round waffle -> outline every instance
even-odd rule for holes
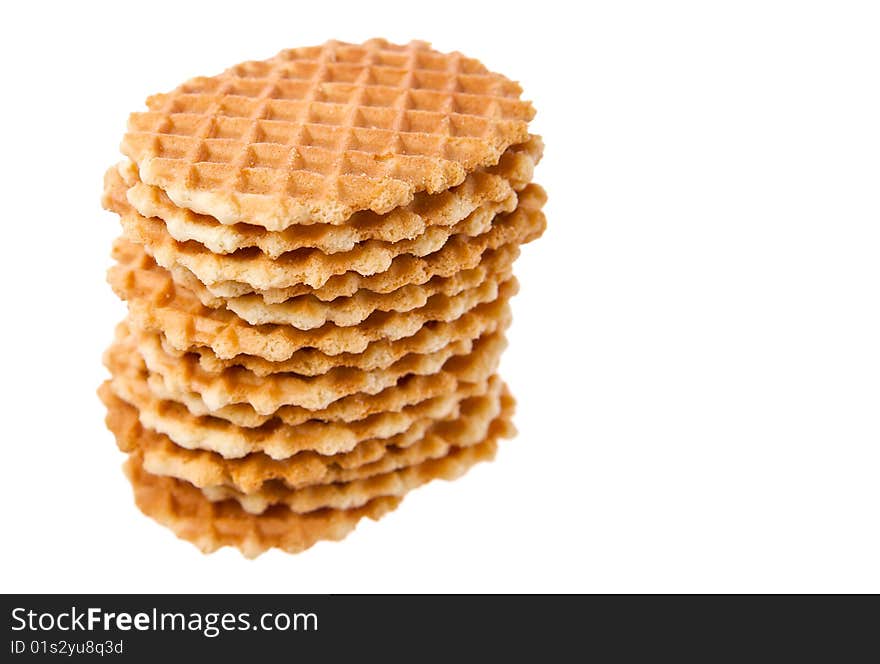
[[[422,41],[399,46],[377,38],[358,45],[332,41],[320,46],[285,50],[269,60],[239,64],[216,76],[193,78],[170,93],[155,95],[147,100],[148,111],[131,114],[121,151],[137,165],[142,182],[162,188],[175,205],[215,217],[224,224],[244,222],[280,231],[294,224],[343,224],[357,210],[370,210],[382,214],[412,202],[416,193],[438,193],[460,184],[475,169],[496,164],[507,147],[529,140],[527,124],[535,113],[530,103],[520,100],[521,86],[458,53],[441,54]]]

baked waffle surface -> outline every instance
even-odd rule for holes
[[[427,233],[438,240],[451,234],[450,228],[479,209],[500,205],[503,209],[515,200],[516,192],[522,190],[532,179],[535,166],[542,156],[543,144],[540,137],[533,136],[525,143],[513,146],[506,151],[497,165],[471,173],[460,186],[432,195],[420,194],[408,205],[396,208],[384,216],[366,211],[356,213],[342,225],[319,224],[299,225],[276,233],[247,223],[221,225],[215,218],[176,206],[161,189],[141,182],[135,164],[126,160],[106,173],[103,203],[106,207],[123,215],[129,205],[141,216],[163,219],[169,234],[179,242],[197,241],[215,254],[227,254],[252,247],[274,259],[287,252],[312,248],[328,254],[351,251],[357,244],[372,241],[395,243],[416,238]]]
[[[156,225],[155,232],[148,237],[126,228],[126,236],[142,247],[164,269],[185,268],[194,274],[214,297],[227,298],[253,293],[261,294],[267,303],[276,303],[304,294],[311,294],[324,301],[352,295],[359,290],[387,293],[408,285],[421,285],[436,276],[449,277],[461,270],[472,269],[478,265],[486,252],[508,245],[528,242],[540,236],[547,224],[541,209],[547,197],[540,185],[530,184],[520,194],[518,206],[514,211],[489,218],[485,231],[474,236],[464,233],[450,236],[440,247],[423,256],[411,253],[403,253],[390,257],[379,272],[362,273],[341,258],[347,254],[326,255],[320,252],[308,251],[305,257],[294,251],[275,262],[259,252],[246,251],[226,256],[215,255],[196,243],[182,245],[171,238],[158,220],[144,220]],[[334,261],[334,267],[328,268],[327,260]]]
[[[214,452],[182,448],[166,436],[144,426],[139,420],[137,409],[116,395],[108,381],[98,392],[108,409],[107,424],[116,437],[119,448],[126,453],[137,453],[143,461],[145,469],[154,474],[175,477],[205,489],[227,489],[246,494],[262,494],[264,498],[277,489],[292,490],[360,481],[383,476],[382,485],[387,481],[387,474],[445,457],[456,450],[479,445],[488,441],[512,436],[516,432],[511,421],[515,402],[497,377],[492,377],[488,389],[500,396],[496,407],[487,410],[479,398],[466,400],[463,406],[462,417],[436,422],[418,438],[397,437],[392,441],[371,440],[363,442],[348,452],[326,455],[305,451],[279,461],[259,452],[237,459],[227,459]]]
[[[270,304],[257,294],[228,298],[215,297],[186,267],[174,266],[169,270],[177,283],[192,291],[204,305],[214,308],[225,307],[252,325],[275,324],[289,325],[302,330],[309,330],[330,323],[343,327],[360,324],[376,311],[406,312],[425,307],[433,295],[451,297],[502,274],[501,281],[510,276],[513,263],[520,253],[519,246],[512,243],[495,250],[488,250],[476,267],[445,277],[434,277],[419,285],[406,285],[388,293],[378,293],[364,289],[349,297],[342,297],[326,302],[310,294],[297,296],[280,303]]]
[[[471,410],[475,408],[485,420],[497,405],[498,385],[492,388],[488,382],[497,365],[497,350],[493,356],[483,357],[481,352],[464,356],[457,362],[458,366],[443,373],[459,376],[453,389],[446,394],[415,397],[412,403],[399,403],[398,398],[409,390],[395,384],[376,395],[347,396],[360,411],[370,399],[377,405],[390,405],[395,409],[383,411],[367,407],[368,413],[362,419],[328,420],[331,409],[310,411],[297,407],[284,406],[269,416],[258,416],[250,405],[238,404],[215,411],[192,408],[193,396],[179,400],[178,394],[162,392],[164,398],[158,396],[152,387],[153,377],[134,353],[126,352],[125,345],[117,344],[107,353],[105,360],[113,375],[111,386],[115,394],[136,407],[143,424],[170,437],[178,445],[191,449],[209,449],[230,458],[238,458],[253,452],[262,452],[274,458],[284,458],[305,450],[314,450],[326,455],[348,451],[367,439],[383,439],[404,433],[410,440],[420,435],[434,420],[460,417],[463,400],[474,399]],[[337,402],[339,410],[347,406],[344,399]]]
[[[213,216],[226,225],[243,221],[273,230],[311,223],[343,224],[356,211],[368,209],[380,214],[410,203],[418,192],[437,193],[458,185],[474,170],[496,164],[509,146],[528,141],[527,123],[535,113],[530,103],[520,100],[521,86],[458,53],[441,54],[422,41],[399,46],[377,38],[361,44],[329,42],[321,46],[285,50],[269,60],[239,64],[216,76],[194,78],[169,93],[149,97],[146,112],[131,114],[121,151],[137,164],[141,181],[162,188],[175,205]]]
[[[452,297],[437,294],[422,308],[403,313],[375,312],[362,325],[342,327],[329,323],[321,327],[305,331],[285,325],[252,326],[228,310],[205,307],[192,292],[176,283],[168,271],[158,266],[137,246],[118,239],[114,247],[114,255],[119,262],[109,270],[108,279],[115,292],[128,303],[129,313],[134,324],[141,329],[161,331],[173,347],[183,350],[196,346],[209,346],[220,358],[230,358],[240,354],[255,355],[273,361],[285,361],[300,349],[313,348],[329,355],[364,352],[372,342],[387,340],[394,341],[417,335],[428,323],[453,321],[482,304],[512,297],[519,288],[514,277],[500,283],[491,279],[474,288]]]
[[[284,360],[274,361],[247,354],[236,354],[221,358],[209,347],[169,341],[163,333],[158,333],[165,352],[176,357],[191,353],[197,357],[202,368],[215,373],[229,367],[242,366],[259,376],[265,376],[276,373],[289,372],[307,376],[323,374],[337,367],[349,367],[367,370],[386,368],[409,354],[429,354],[461,341],[473,341],[481,336],[507,329],[512,318],[508,299],[501,298],[489,303],[478,305],[457,319],[449,322],[436,321],[428,323],[414,335],[393,341],[387,340],[372,342],[362,353],[342,353],[330,355],[313,348],[304,348],[294,351]]]
[[[324,409],[334,402],[356,393],[374,395],[396,384],[402,377],[410,375],[433,375],[440,371],[469,367],[469,376],[494,370],[507,344],[502,332],[481,337],[475,342],[465,341],[453,343],[436,352],[425,355],[408,355],[387,368],[367,371],[340,366],[316,377],[285,373],[276,373],[261,377],[239,366],[216,373],[205,371],[191,354],[177,359],[165,353],[156,335],[147,335],[138,340],[137,347],[148,369],[160,378],[166,389],[177,394],[195,392],[213,414],[232,404],[247,404],[259,415],[268,416],[289,405],[315,410]]]
[[[512,211],[516,206],[516,196],[499,203],[480,207],[463,220],[449,227],[435,227],[413,239],[390,243],[371,241],[359,244],[350,251],[330,255],[316,249],[304,249],[286,253],[274,259],[258,251],[244,250],[226,255],[218,255],[199,243],[193,242],[181,243],[168,234],[165,224],[157,218],[148,218],[136,213],[126,202],[111,203],[113,209],[119,213],[124,234],[128,239],[143,245],[159,264],[168,269],[178,266],[185,268],[205,284],[214,285],[219,282],[238,281],[259,289],[282,288],[302,284],[315,288],[322,287],[331,277],[351,271],[367,277],[387,270],[395,257],[404,254],[421,257],[438,251],[452,235],[464,238],[485,234],[490,228],[496,214]]]
[[[284,506],[276,506],[259,515],[250,514],[234,501],[211,502],[192,484],[169,477],[154,475],[145,471],[137,456],[131,456],[124,467],[133,488],[135,503],[144,514],[170,529],[180,538],[192,543],[206,554],[225,546],[231,546],[239,549],[246,557],[253,558],[272,548],[277,548],[290,553],[302,552],[322,540],[338,541],[348,535],[364,517],[377,520],[398,506],[401,498],[388,496],[377,498],[362,506],[351,510],[324,509],[304,514],[297,513]]]
[[[443,457],[429,460],[388,472],[339,484],[324,484],[311,486],[301,489],[293,489],[272,485],[257,492],[246,494],[227,487],[213,487],[203,489],[203,494],[211,501],[235,500],[248,513],[259,514],[276,505],[282,505],[297,513],[307,513],[322,509],[351,509],[359,507],[378,497],[387,496],[403,497],[411,491],[435,479],[454,480],[466,473],[472,466],[480,462],[493,460],[497,450],[497,440],[493,437],[468,447],[454,447]]]
[[[468,384],[467,390],[473,390],[485,380],[486,364],[480,360],[473,362],[463,358],[452,363],[437,373],[423,376],[410,374],[398,380],[396,384],[374,395],[356,393],[333,402],[323,409],[315,411],[298,406],[282,406],[270,416],[258,414],[251,406],[244,404],[234,404],[218,409],[210,410],[197,393],[173,389],[167,385],[164,379],[143,369],[150,393],[160,400],[182,403],[192,415],[207,416],[222,419],[242,427],[252,428],[261,426],[272,419],[294,426],[318,419],[327,422],[352,423],[380,413],[394,413],[427,400],[435,400],[459,393]]]

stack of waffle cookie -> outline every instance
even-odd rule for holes
[[[522,245],[544,232],[544,190],[530,182],[543,145],[526,127],[535,112],[515,83],[458,53],[444,54],[419,41],[401,46],[373,39],[360,45],[335,42],[283,51],[269,60],[241,63],[216,76],[191,79],[170,93],[149,97],[146,111],[132,114],[121,147],[126,159],[105,174],[104,206],[119,215],[124,234],[114,243],[108,281],[129,310],[104,358],[112,377],[99,390],[120,449],[129,455],[125,466],[140,510],[207,552],[229,544],[251,557],[273,547],[296,553],[323,539],[342,539],[364,516],[376,519],[396,507],[405,493],[436,478],[452,479],[495,454],[498,440],[512,435],[513,399],[496,373],[510,319],[509,299],[518,291],[511,269]]]

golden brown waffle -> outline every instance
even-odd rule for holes
[[[406,254],[420,257],[436,252],[453,236],[471,237],[488,232],[496,215],[513,211],[516,206],[516,196],[479,207],[466,218],[449,227],[434,227],[413,239],[390,243],[373,240],[358,244],[348,252],[328,254],[316,249],[302,249],[283,254],[277,258],[250,249],[220,256],[197,242],[178,242],[173,239],[161,219],[144,217],[136,212],[125,199],[125,184],[117,177],[113,188],[104,197],[110,208],[119,214],[125,237],[143,246],[159,265],[169,270],[177,266],[186,268],[205,284],[211,285],[228,281],[237,281],[258,289],[282,288],[303,284],[318,289],[333,276],[351,271],[367,277],[387,270],[396,256]],[[114,169],[109,172],[108,180],[113,183]]]
[[[268,417],[256,427],[241,427],[220,414],[196,415],[181,401],[159,399],[148,386],[143,365],[138,365],[136,357],[126,362],[121,346],[115,346],[107,353],[106,361],[113,374],[111,385],[114,393],[138,409],[141,422],[152,429],[166,434],[179,445],[192,449],[211,449],[233,459],[254,451],[264,451],[274,458],[282,458],[303,450],[312,449],[325,454],[346,451],[364,440],[372,438],[388,438],[404,432],[410,437],[419,435],[434,420],[458,417],[462,402],[469,399],[478,404],[480,417],[484,419],[497,404],[499,385],[495,385],[494,391],[481,388],[487,377],[472,381],[463,381],[454,394],[419,401],[391,412],[378,412],[356,421],[329,421],[321,417],[322,411],[312,411],[316,416],[295,425],[285,424],[283,412]],[[489,375],[495,368],[489,365],[485,370]],[[471,363],[471,356],[462,359]]]
[[[169,389],[162,377],[155,374],[147,374],[146,379],[150,391],[156,398],[167,401],[175,401],[185,405],[188,411],[195,415],[221,418],[239,426],[251,428],[261,426],[273,418],[293,426],[317,419],[327,422],[354,422],[379,413],[396,413],[407,407],[429,400],[440,400],[477,395],[485,392],[486,378],[480,376],[484,367],[463,364],[426,376],[408,375],[399,380],[397,384],[374,395],[357,393],[335,401],[320,411],[311,410],[296,406],[284,406],[270,416],[260,415],[247,404],[233,404],[218,410],[209,410],[197,393]],[[462,378],[456,375],[456,371],[462,374]]]
[[[145,410],[154,409],[163,401],[179,403],[195,416],[208,416],[224,420],[240,427],[251,428],[261,427],[272,420],[294,426],[318,420],[326,424],[337,424],[341,427],[369,418],[385,423],[382,427],[400,427],[414,416],[438,416],[452,411],[461,400],[485,394],[489,385],[488,378],[473,380],[457,380],[451,370],[425,376],[407,375],[396,384],[374,395],[358,393],[343,398],[318,411],[295,406],[283,406],[270,415],[257,414],[248,404],[233,404],[217,410],[210,410],[196,392],[169,389],[161,376],[150,373],[136,353],[132,358],[121,357],[120,346],[115,346],[108,352],[106,361],[112,372],[115,389],[129,401]],[[380,435],[391,435],[397,431],[386,432]],[[476,371],[467,377],[477,376]]]
[[[239,366],[217,373],[205,372],[194,357],[175,358],[164,353],[156,336],[139,336],[136,346],[150,372],[161,377],[165,389],[176,394],[196,393],[212,414],[220,414],[224,407],[235,404],[248,404],[258,414],[268,416],[289,405],[315,410],[327,408],[333,402],[356,393],[374,395],[396,384],[403,377],[409,375],[433,375],[445,368],[451,368],[465,364],[472,368],[470,376],[494,370],[506,345],[504,333],[494,333],[473,343],[469,341],[457,342],[429,355],[408,355],[386,369],[366,371],[341,366],[314,378],[285,373],[278,373],[260,377]]]
[[[161,334],[162,346],[166,353],[178,357],[188,352],[196,354],[203,369],[215,373],[234,366],[243,366],[260,377],[282,372],[288,372],[307,376],[323,374],[337,367],[351,367],[368,371],[387,367],[409,354],[428,354],[460,341],[474,341],[479,337],[508,329],[511,319],[510,305],[505,298],[476,307],[459,318],[448,323],[436,322],[428,323],[415,335],[394,341],[383,340],[371,343],[363,353],[345,353],[330,355],[308,348],[296,351],[286,360],[277,362],[250,355],[237,355],[231,358],[220,358],[209,348],[194,345],[186,349],[178,349]]]
[[[497,449],[497,439],[488,438],[473,446],[462,448],[452,448],[446,456],[378,475],[339,484],[325,484],[293,490],[272,485],[256,493],[245,494],[227,487],[212,487],[203,489],[203,493],[210,501],[235,500],[248,513],[261,514],[274,505],[282,505],[297,513],[307,513],[322,509],[351,509],[359,507],[378,497],[387,496],[403,497],[410,491],[436,479],[453,480],[462,476],[475,464],[494,459]]]
[[[510,438],[516,433],[511,421],[515,403],[506,388],[501,391],[500,413],[488,426],[472,426],[469,420],[437,422],[429,433],[418,440],[402,437],[397,438],[398,445],[390,445],[384,440],[367,440],[348,452],[325,456],[308,450],[282,460],[276,460],[260,452],[235,459],[227,459],[214,452],[182,448],[166,436],[143,426],[138,419],[138,411],[113,392],[108,381],[100,387],[99,394],[107,407],[107,425],[114,434],[120,449],[126,453],[137,452],[142,456],[145,469],[154,474],[171,476],[190,482],[199,487],[226,487],[247,493],[267,489],[267,483],[277,483],[295,489],[322,484],[349,482],[387,473],[447,455],[453,448],[463,448],[477,444],[489,438]],[[496,376],[492,381],[493,390],[497,390],[500,380]],[[474,408],[472,402],[465,405],[466,410]]]
[[[461,399],[485,394],[486,381],[496,368],[503,344],[488,336],[475,352],[453,358],[437,373],[421,376],[406,374],[376,394],[361,392],[340,398],[321,410],[311,410],[298,406],[281,406],[271,413],[260,414],[248,403],[233,404],[214,409],[208,408],[197,392],[190,391],[186,380],[176,376],[173,388],[162,375],[150,372],[132,338],[120,338],[105,352],[104,361],[111,373],[116,391],[142,410],[157,410],[163,400],[179,403],[194,415],[223,419],[241,427],[256,428],[274,420],[294,426],[317,419],[326,424],[338,422],[347,423],[376,414],[387,414],[389,423],[400,422],[396,414],[403,410],[413,411],[419,416],[437,416],[451,410]],[[242,390],[237,383],[242,380],[237,374],[206,378],[218,383],[226,382],[236,391]],[[442,391],[435,388],[434,384],[443,385]],[[339,436],[346,435],[341,425]]]
[[[354,510],[321,510],[300,515],[282,506],[276,506],[259,515],[246,513],[235,501],[211,502],[198,489],[189,483],[172,478],[153,475],[144,470],[137,456],[133,454],[123,467],[132,484],[136,504],[143,513],[171,530],[179,537],[192,543],[205,553],[210,553],[223,546],[237,547],[246,557],[253,558],[271,548],[278,548],[289,553],[297,553],[309,548],[320,540],[340,540],[350,533],[361,519],[366,517],[377,520],[398,506],[401,499],[394,497],[382,497]]]
[[[429,321],[452,321],[477,305],[500,298],[509,299],[518,289],[515,278],[500,284],[490,281],[457,296],[430,303],[423,308],[402,314],[376,312],[362,326],[340,327],[330,324],[308,331],[277,325],[251,326],[228,310],[205,307],[191,292],[176,284],[168,272],[153,263],[139,247],[118,239],[114,246],[114,256],[120,262],[108,271],[108,280],[116,293],[128,303],[130,316],[136,326],[146,330],[161,331],[173,346],[183,350],[196,346],[209,346],[220,358],[230,358],[240,354],[254,355],[274,361],[284,361],[302,348],[314,348],[329,355],[363,352],[372,341],[395,340],[415,335]]]
[[[359,290],[369,290],[381,293],[387,293],[409,284],[422,284],[435,276],[448,277],[461,270],[470,269],[478,265],[486,251],[510,244],[518,245],[532,241],[541,235],[547,223],[541,209],[546,200],[546,194],[540,186],[531,183],[520,195],[517,209],[513,212],[496,217],[490,230],[476,237],[452,236],[440,250],[424,257],[402,254],[393,259],[389,268],[377,274],[365,276],[353,271],[333,276],[321,288],[313,288],[304,284],[298,284],[283,288],[256,289],[247,283],[232,280],[204,284],[214,296],[226,298],[256,293],[268,303],[277,303],[304,294],[311,294],[324,301],[352,295]]]
[[[223,223],[247,222],[278,231],[295,224],[342,224],[356,211],[368,209],[381,214],[410,203],[417,192],[438,193],[460,184],[471,171],[496,164],[507,147],[528,140],[527,122],[535,115],[531,104],[520,100],[521,87],[503,76],[488,71],[481,63],[457,53],[441,54],[422,41],[401,46],[377,39],[359,45],[330,42],[318,47],[287,50],[266,61],[242,63],[216,76],[191,79],[172,92],[147,99],[148,112],[131,114],[121,151],[138,165],[142,182],[162,188],[176,205],[213,216]]]
[[[495,333],[475,342],[458,342],[429,355],[409,355],[386,369],[366,371],[341,367],[315,377],[305,377],[294,374],[280,373],[260,377],[244,368],[237,367],[218,373],[205,372],[194,358],[175,360],[157,350],[152,340],[139,343],[138,347],[150,372],[162,381],[163,390],[183,402],[193,392],[210,414],[223,417],[225,408],[241,404],[261,416],[271,416],[285,406],[296,406],[310,410],[324,410],[334,402],[354,394],[375,395],[395,385],[405,376],[431,376],[444,369],[452,371],[464,365],[469,366],[468,377],[482,375],[495,369],[507,342],[502,333]]]
[[[315,419],[293,427],[274,420],[259,428],[242,428],[218,418],[193,416],[184,405],[174,401],[161,402],[135,390],[134,386],[119,379],[113,379],[111,388],[117,396],[138,408],[139,419],[145,427],[166,435],[178,446],[192,450],[208,450],[230,459],[237,459],[253,453],[263,453],[274,459],[284,459],[304,451],[313,451],[325,456],[350,451],[365,443],[407,447],[423,437],[439,422],[458,421],[470,427],[487,426],[499,409],[498,395],[489,393],[452,404],[446,413],[447,404],[439,400],[424,401],[395,413],[383,413],[350,423],[322,422]]]
[[[349,271],[331,277],[316,289],[300,282],[295,270],[288,273],[261,254],[254,256],[246,252],[240,262],[247,264],[261,261],[266,262],[278,277],[278,282],[267,271],[262,275],[271,281],[261,282],[266,288],[256,287],[251,283],[232,280],[210,281],[200,278],[212,295],[223,298],[235,297],[257,292],[269,303],[278,303],[299,295],[310,294],[322,300],[351,295],[362,289],[384,294],[408,285],[422,284],[436,276],[447,277],[479,265],[485,252],[510,244],[518,245],[540,236],[546,224],[541,208],[547,196],[538,185],[529,185],[521,194],[519,206],[514,212],[496,217],[490,230],[473,238],[465,235],[453,235],[440,250],[424,257],[402,254],[393,259],[386,270],[367,277],[355,271]],[[208,261],[232,261],[233,257],[207,254]],[[148,254],[157,248],[148,243],[143,245]],[[159,259],[169,266],[178,266],[177,262]],[[165,232],[157,234],[175,244]],[[249,278],[256,281],[256,274],[251,274]],[[200,246],[191,242],[188,246]],[[257,273],[265,272],[260,268]]]
[[[495,250],[488,250],[476,268],[462,271],[445,278],[435,277],[421,285],[407,285],[389,293],[377,293],[367,290],[359,291],[352,296],[325,302],[311,295],[302,295],[277,304],[267,304],[263,298],[254,294],[231,298],[218,298],[211,294],[201,281],[185,268],[173,265],[169,270],[173,279],[179,284],[193,292],[204,305],[214,308],[225,307],[252,325],[285,324],[303,330],[313,329],[329,323],[344,327],[360,324],[376,311],[391,311],[401,313],[424,307],[432,296],[441,295],[452,297],[492,279],[504,281],[512,276],[512,263],[519,254],[519,245],[509,244]]]
[[[532,179],[534,168],[542,156],[543,145],[539,137],[532,136],[528,142],[512,147],[505,152],[497,166],[480,170],[468,176],[462,184],[450,190],[430,196],[420,195],[409,205],[397,208],[382,216],[369,212],[357,212],[342,225],[315,224],[307,226],[297,226],[277,233],[249,224],[222,225],[214,218],[175,206],[161,189],[142,183],[132,162],[126,160],[105,178],[105,206],[114,209],[113,199],[107,195],[114,190],[119,176],[125,181],[125,199],[137,212],[146,217],[157,217],[163,220],[170,235],[179,242],[196,241],[217,254],[227,254],[241,249],[256,248],[273,259],[286,252],[307,248],[314,248],[328,254],[351,251],[358,243],[376,240],[392,243],[416,238],[431,228],[452,226],[482,206],[515,200],[515,192],[525,187]]]

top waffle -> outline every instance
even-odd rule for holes
[[[495,164],[508,147],[528,140],[527,122],[535,115],[530,103],[519,100],[520,86],[459,53],[442,54],[421,41],[399,46],[377,39],[358,45],[330,41],[322,46],[285,50],[269,60],[243,63],[213,77],[194,78],[172,92],[148,98],[148,111],[132,114],[121,150],[137,164],[142,182],[162,188],[176,205],[215,217],[223,224],[244,222],[279,231],[295,224],[342,224],[359,209],[384,214],[411,201],[417,192],[439,193],[459,184],[475,169]]]

